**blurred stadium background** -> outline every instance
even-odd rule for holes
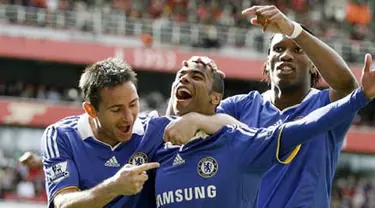
[[[76,88],[80,74],[86,65],[111,56],[120,56],[130,63],[138,73],[142,111],[157,109],[160,114],[164,114],[175,70],[179,68],[181,61],[193,55],[207,55],[214,59],[227,75],[225,96],[256,90],[264,91],[268,86],[260,81],[262,77],[261,69],[266,56],[269,35],[263,34],[260,29],[250,25],[247,19],[239,15],[241,10],[255,4],[274,4],[292,19],[304,24],[331,46],[348,62],[358,79],[364,55],[367,51],[375,55],[375,27],[374,20],[375,2],[367,0],[181,0],[44,0],[0,0],[0,207],[46,207],[46,199],[42,169],[29,169],[16,163],[23,151],[40,152],[40,138],[46,126],[67,115],[82,113],[80,93]],[[359,113],[346,137],[346,141],[337,171],[332,197],[332,207],[353,208],[375,208],[375,103],[373,102]],[[321,82],[321,88],[327,87],[326,82]]]

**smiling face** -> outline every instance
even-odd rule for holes
[[[125,142],[130,140],[134,123],[138,115],[139,111],[139,98],[136,89],[135,85],[130,81],[123,84],[112,87],[107,87],[103,88],[100,94],[101,98],[101,101],[96,112],[97,119],[101,127],[97,129],[101,140],[106,140],[104,141],[111,144],[115,144],[119,142]]]
[[[116,58],[117,59],[107,59],[96,63],[86,68],[80,79],[80,88],[83,93],[85,101],[83,104],[84,109],[90,117],[90,124],[96,138],[112,146],[120,142],[125,142],[131,139],[133,125],[139,113],[139,99],[135,84],[136,84],[136,75],[129,65],[121,60]]]
[[[266,66],[267,72],[272,85],[279,87],[281,89],[287,89],[294,90],[298,88],[305,87],[309,88],[311,85],[311,73],[314,69],[312,63],[308,57],[300,47],[292,40],[281,34],[276,34],[273,38],[270,45],[270,49]]]
[[[188,61],[186,65],[182,67],[176,76],[175,82],[173,84],[173,107],[175,114],[181,116],[187,113],[192,112],[196,112],[208,115],[214,114],[217,106],[220,102],[222,97],[222,92],[213,88],[219,88],[221,87],[216,87],[219,82],[222,82],[222,78],[220,74],[214,71],[205,65],[198,62]]]

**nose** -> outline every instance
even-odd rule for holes
[[[287,49],[287,50],[284,51],[280,56],[281,61],[291,61],[295,58],[294,57],[291,51]]]
[[[186,84],[190,82],[190,77],[188,73],[187,73],[180,78],[180,82],[183,84]]]
[[[123,116],[123,120],[126,121],[127,125],[128,124],[132,123],[133,117],[132,118],[132,114],[130,110],[131,109],[127,109],[125,110],[124,111]]]

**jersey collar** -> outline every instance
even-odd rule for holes
[[[263,93],[262,94],[263,100],[266,101],[270,102],[272,105],[273,106],[277,109],[278,109],[277,107],[273,105],[271,101],[272,99],[272,90],[268,90]],[[301,103],[308,99],[314,95],[320,92],[320,90],[313,88],[311,88],[310,92],[307,94],[301,102]],[[283,111],[285,111],[292,108],[299,106],[300,102],[299,104],[294,105],[284,109]]]

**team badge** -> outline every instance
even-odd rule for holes
[[[67,161],[56,164],[53,165],[53,166],[46,169],[46,174],[47,182],[50,183],[57,183],[68,177],[69,177],[69,173],[67,169]]]
[[[214,176],[217,173],[218,169],[218,163],[214,158],[210,157],[205,157],[200,160],[198,164],[197,170],[200,176],[201,176],[204,178],[210,178]]]
[[[148,162],[148,158],[146,154],[141,152],[136,152],[138,153],[134,153],[129,160],[129,162],[128,163],[132,165],[136,165],[138,166]]]

